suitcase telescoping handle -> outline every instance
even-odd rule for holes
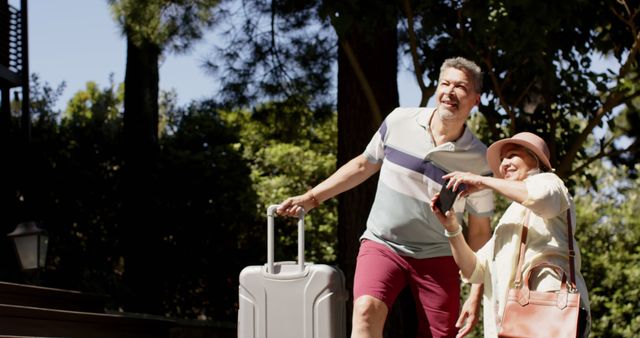
[[[267,273],[274,273],[274,222],[275,210],[281,205],[270,205],[267,210],[267,227],[268,225],[267,234]],[[303,272],[305,263],[304,250],[305,245],[304,240],[304,218],[305,212],[303,208],[298,214],[298,265],[301,272]]]

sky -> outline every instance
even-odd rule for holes
[[[86,81],[94,81],[101,87],[107,87],[112,73],[116,84],[124,81],[126,54],[126,42],[117,24],[112,17],[106,0],[28,0],[29,40],[29,61],[30,73],[37,73],[41,80],[54,88],[64,81],[66,87],[56,107],[63,110],[68,100],[78,91],[85,89]],[[218,87],[217,80],[200,66],[210,54],[216,38],[210,33],[205,39],[197,42],[188,54],[167,54],[160,66],[160,90],[174,90],[178,93],[178,105],[184,105],[194,100],[215,96]],[[404,106],[417,106],[420,100],[420,93],[415,81],[408,72],[400,72],[399,79],[400,103]],[[10,0],[9,4],[20,9],[20,0]]]
[[[94,81],[102,87],[107,87],[112,73],[116,83],[124,82],[126,55],[126,41],[111,14],[106,0],[30,0],[28,4],[29,38],[29,61],[30,73],[38,74],[41,80],[56,88],[63,80],[67,85],[58,105],[64,107],[73,94],[80,90],[84,89],[87,81]],[[160,89],[165,90],[175,89],[178,94],[178,103],[183,104],[195,99],[208,97],[214,94],[217,87],[214,77],[207,75],[200,65],[210,51],[205,40],[195,44],[192,52],[182,55],[169,55],[160,66]]]

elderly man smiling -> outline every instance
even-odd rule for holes
[[[388,115],[362,154],[349,161],[328,178],[302,195],[291,197],[282,202],[277,213],[294,216],[303,208],[308,211],[318,206],[322,202],[358,185],[380,170],[376,194],[361,241],[354,279],[354,304],[352,337],[381,337],[388,312],[401,290],[407,286],[412,290],[417,307],[419,337],[453,337],[457,334],[456,319],[460,311],[460,287],[458,270],[440,223],[429,207],[430,199],[437,194],[444,183],[442,176],[453,171],[464,171],[483,175],[491,172],[485,158],[486,148],[469,130],[465,123],[473,107],[479,103],[482,81],[482,72],[475,63],[460,57],[445,60],[441,67],[434,108],[397,108]],[[462,223],[464,211],[468,212],[470,245],[479,249],[491,235],[489,217],[493,211],[493,193],[486,189],[458,199],[452,207]],[[474,324],[481,291],[477,285],[464,307],[458,325],[465,321]],[[473,325],[466,325],[464,331],[470,329]]]

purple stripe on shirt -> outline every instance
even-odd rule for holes
[[[387,131],[387,127],[386,120],[384,120],[380,127],[378,132],[380,133],[382,141],[383,140],[385,140],[386,133]]]
[[[446,174],[446,172],[432,164],[432,162],[427,160],[421,159],[388,146],[385,146],[385,160],[388,160],[393,163],[408,169],[422,174],[434,181],[440,184],[445,184],[442,176]]]

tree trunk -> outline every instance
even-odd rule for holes
[[[338,71],[338,166],[343,165],[354,157],[362,153],[384,117],[399,104],[397,85],[397,52],[398,44],[396,23],[385,16],[384,11],[379,11],[374,34],[372,28],[357,24],[344,34],[339,34]],[[359,238],[366,227],[366,221],[374,198],[377,182],[377,175],[357,187],[340,195],[338,211],[339,215],[338,236],[338,262],[347,277],[347,289],[352,290],[356,259],[359,247]],[[404,330],[395,330],[395,315],[391,315],[386,333],[394,337],[409,337]]]
[[[127,38],[127,59],[125,79],[124,118],[124,137],[123,152],[124,160],[122,188],[122,207],[120,231],[125,268],[123,278],[125,286],[130,292],[123,300],[127,311],[162,314],[162,283],[157,234],[154,205],[154,195],[157,160],[158,156],[158,105],[159,73],[158,64],[160,49],[157,45],[145,41],[138,45]]]
[[[128,147],[132,147],[128,153],[134,155],[129,159],[135,159],[142,154],[135,152],[143,150],[157,150],[158,144],[158,111],[159,73],[158,64],[160,49],[157,45],[147,42],[139,46],[127,38],[127,60],[125,78],[124,119],[124,136]]]

